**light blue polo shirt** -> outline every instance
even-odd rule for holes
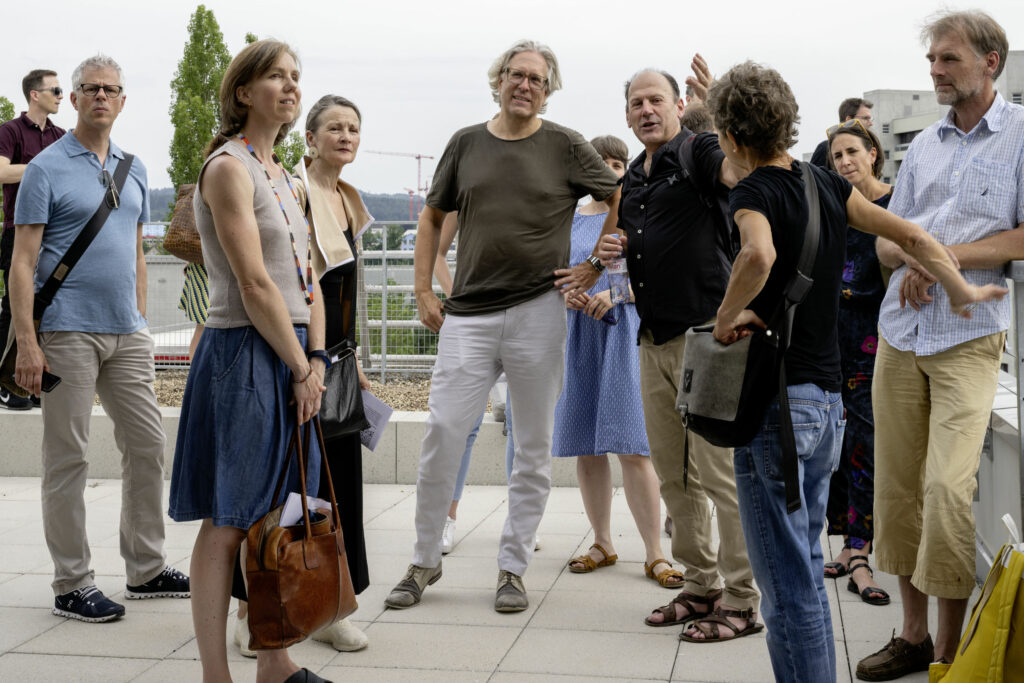
[[[129,335],[147,325],[137,308],[136,285],[137,224],[149,221],[149,199],[146,168],[136,157],[120,197],[120,207],[111,211],[106,222],[57,292],[41,321],[40,331],[73,331]],[[106,188],[102,181],[102,167],[97,156],[83,147],[71,131],[45,149],[27,165],[22,181],[15,210],[15,225],[45,224],[35,277],[36,292],[40,289],[69,247],[104,199]],[[106,166],[112,177],[124,157],[123,152],[111,140]]]

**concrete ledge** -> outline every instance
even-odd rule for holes
[[[363,477],[366,484],[415,484],[427,412],[396,412],[381,438],[376,451],[363,450]],[[40,445],[42,438],[42,414],[40,409],[14,412],[0,409],[0,476],[41,477]],[[502,425],[488,413],[485,417],[475,444],[467,483],[478,485],[502,485],[506,484],[505,465],[505,438],[502,433]],[[112,422],[100,406],[93,407],[90,426],[89,463],[89,476],[93,478],[121,478],[120,454],[115,445]],[[167,438],[165,453],[165,476],[170,477],[180,410],[176,408],[161,408],[163,425]],[[556,486],[577,486],[575,458],[552,458],[552,483]],[[616,458],[611,458],[613,486],[621,486],[621,475]]]

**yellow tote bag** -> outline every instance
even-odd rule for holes
[[[929,670],[929,683],[1024,683],[1024,544],[1017,542],[1018,536],[1012,518],[1007,514],[1003,518],[1013,540],[1002,547],[994,562],[958,647],[956,657],[952,664],[932,664]]]

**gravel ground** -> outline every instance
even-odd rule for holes
[[[372,393],[394,409],[402,411],[426,411],[430,385],[429,377],[424,376],[420,377],[410,376],[402,378],[389,378],[387,384],[382,384],[371,379]],[[160,406],[176,407],[181,405],[188,371],[157,371],[156,376],[155,389]]]

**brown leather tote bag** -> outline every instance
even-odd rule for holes
[[[171,222],[164,237],[163,244],[164,248],[173,255],[187,262],[203,264],[203,258],[200,235],[197,229],[193,205],[193,201],[196,188],[196,184],[184,184],[179,186]]]
[[[326,475],[331,499],[331,509],[309,510],[306,499],[306,473],[310,439],[310,423],[295,429],[289,444],[289,452],[277,484],[271,505],[277,502],[293,453],[299,466],[303,515],[302,523],[291,526],[279,526],[283,505],[274,507],[250,528],[246,541],[246,572],[249,607],[250,650],[281,649],[302,641],[314,632],[354,612],[357,605],[348,565],[337,505],[318,418],[309,421],[314,423],[322,460],[322,475]]]

